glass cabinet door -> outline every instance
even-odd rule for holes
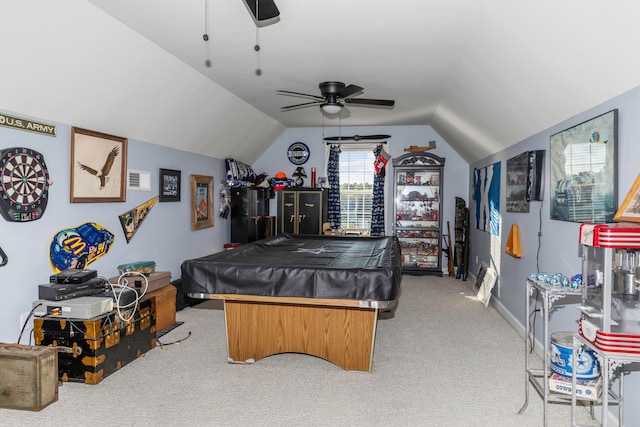
[[[408,273],[414,272],[419,274],[432,273],[442,275],[441,264],[441,201],[442,167],[428,167],[424,166],[400,167],[396,164],[395,175],[395,217],[394,232],[401,245],[403,268]]]

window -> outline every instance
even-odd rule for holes
[[[369,230],[371,223],[372,202],[374,178],[374,164],[373,145],[365,144],[342,144],[339,162],[340,186],[340,196],[341,228],[347,230],[360,229]]]

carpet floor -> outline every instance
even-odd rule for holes
[[[165,334],[159,341],[170,345],[158,346],[97,384],[61,383],[58,401],[38,412],[0,409],[0,425],[19,426],[63,425],[67,427],[78,426],[442,426],[543,426],[543,400],[531,387],[528,408],[519,416],[519,411],[525,400],[524,341],[491,305],[486,309],[472,294],[472,282],[428,276],[418,277],[404,275],[398,304],[392,313],[380,313],[371,373],[348,372],[322,359],[300,354],[283,354],[267,357],[251,365],[227,364],[224,311],[220,302],[210,301],[178,311],[177,320],[185,323]],[[548,426],[566,426],[570,424],[570,404],[555,403],[548,406]],[[586,408],[578,407],[578,422],[593,426]],[[540,359],[534,356],[534,362],[541,366]]]

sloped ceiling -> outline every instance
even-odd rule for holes
[[[3,41],[2,89],[0,108],[220,158],[232,157],[251,163],[288,127],[406,125],[431,125],[466,161],[474,162],[640,84],[640,61],[637,54],[640,31],[632,2],[583,0],[521,2],[510,0],[405,0],[393,2],[377,0],[275,0],[280,12],[280,22],[257,28],[242,0],[30,0],[6,3],[0,16],[0,35]],[[307,101],[275,93],[279,89],[319,95],[318,83],[336,80],[364,87],[363,98],[395,99],[393,109],[350,106],[338,117],[324,116],[317,107],[281,112],[281,107]],[[210,42],[202,40],[206,29]],[[257,40],[262,50],[253,50]]]

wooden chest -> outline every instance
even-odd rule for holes
[[[143,299],[132,318],[128,312],[121,313],[127,321],[121,319],[116,310],[104,315],[85,320],[77,319],[63,319],[51,316],[47,316],[34,319],[34,336],[36,345],[68,347],[72,350],[67,353],[61,352],[58,356],[58,375],[61,381],[82,382],[88,384],[97,384],[108,376],[155,347],[155,320],[152,315],[152,299]]]
[[[147,293],[145,296],[153,300],[156,325],[156,331],[159,332],[166,328],[173,326],[176,322],[176,294],[177,290],[174,286],[169,284],[152,292]]]
[[[38,411],[58,400],[58,374],[57,369],[58,355],[55,349],[48,347],[26,346],[15,344],[0,344],[0,407],[6,408]]]

